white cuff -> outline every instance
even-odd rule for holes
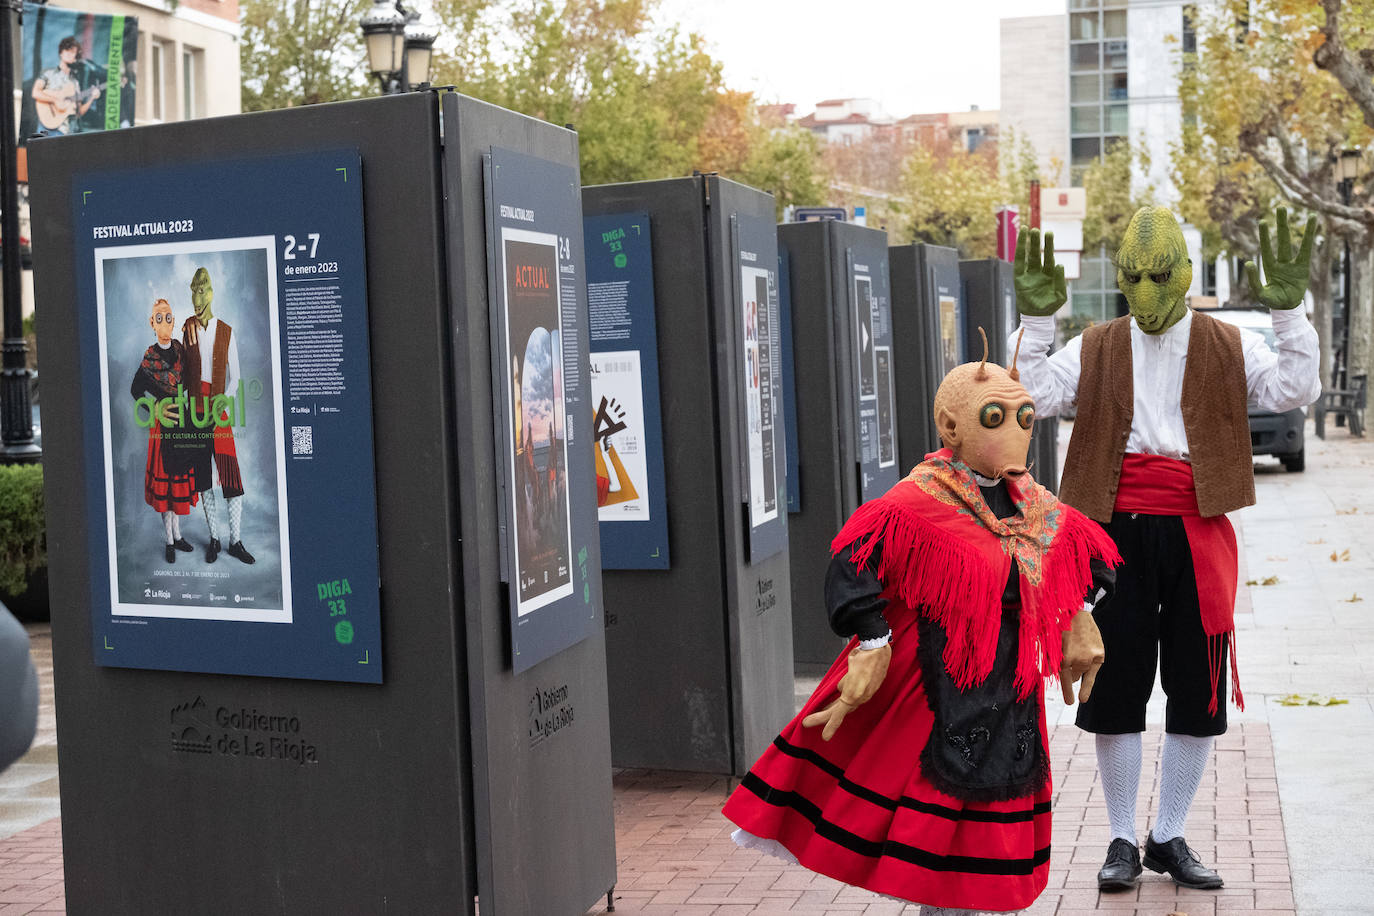
[[[1299,306],[1289,310],[1270,310],[1271,324],[1277,337],[1286,337],[1304,326],[1311,328],[1312,324],[1308,319],[1303,307]]]
[[[870,639],[862,639],[859,643],[859,648],[863,650],[870,650],[880,648],[889,644],[892,637],[892,632],[890,629],[885,635]]]

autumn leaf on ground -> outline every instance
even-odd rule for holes
[[[1276,562],[1286,562],[1288,558],[1281,556],[1272,555],[1265,558],[1267,561]]]
[[[1350,549],[1346,549],[1339,552],[1333,551],[1330,555],[1331,562],[1346,562],[1350,560]]]
[[[1349,700],[1316,694],[1290,694],[1276,698],[1277,702],[1281,705],[1292,707],[1299,706],[1317,706],[1321,707],[1341,705],[1346,705]]]
[[[1363,598],[1356,593],[1352,593],[1352,597],[1345,599],[1340,599],[1346,603],[1354,603],[1363,601]]]
[[[1266,586],[1277,585],[1279,582],[1279,577],[1275,576],[1269,576],[1262,579],[1250,579],[1245,582],[1246,586]]]
[[[1315,545],[1325,544],[1326,542],[1324,538],[1320,538],[1307,542],[1307,543]]]
[[[1346,509],[1336,509],[1336,515],[1353,515],[1358,513],[1358,507],[1350,507]]]

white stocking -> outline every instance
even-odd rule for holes
[[[166,543],[170,546],[180,536],[177,534],[176,513],[172,510],[166,510],[161,513],[161,517],[163,524]]]
[[[213,489],[207,489],[200,493],[201,500],[211,539],[218,539],[218,500]]]
[[[229,544],[240,543],[241,537],[242,496],[226,498],[229,514]]]
[[[1150,834],[1156,842],[1162,843],[1183,835],[1187,815],[1200,784],[1210,757],[1214,739],[1210,736],[1198,737],[1166,732],[1162,749],[1160,809]]]
[[[1123,734],[1096,734],[1096,751],[1103,792],[1108,810],[1112,839],[1122,838],[1136,845],[1135,822],[1136,808],[1142,768],[1142,733],[1135,732]]]

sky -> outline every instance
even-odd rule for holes
[[[1066,0],[846,0],[661,0],[659,22],[675,22],[704,36],[714,57],[723,63],[726,82],[732,88],[753,91],[761,102],[793,102],[799,115],[810,112],[818,100],[854,97],[875,98],[887,113],[899,118],[911,114],[967,110],[972,104],[989,111],[999,108],[999,19],[1066,13]]]

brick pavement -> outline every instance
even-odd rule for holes
[[[1054,727],[1050,740],[1054,764],[1055,808],[1049,887],[1026,916],[1071,916],[1099,912],[1161,916],[1172,913],[1200,916],[1245,912],[1254,916],[1293,916],[1295,911],[1268,725],[1245,721],[1220,739],[1189,819],[1188,840],[1205,862],[1214,862],[1227,883],[1219,893],[1181,889],[1166,877],[1147,871],[1139,888],[1124,894],[1099,894],[1094,876],[1105,852],[1108,827],[1097,778],[1092,737],[1067,724]],[[722,777],[663,771],[621,770],[615,776],[618,883],[615,893],[616,914],[681,914],[685,916],[760,914],[911,916],[919,910],[755,852],[736,848],[729,838],[733,826],[719,814],[731,782]],[[1158,783],[1140,794],[1138,833],[1145,835],[1147,813],[1157,807]],[[1158,760],[1162,731],[1154,726],[1145,734],[1144,755],[1148,767]],[[605,912],[604,904],[588,912]]]

